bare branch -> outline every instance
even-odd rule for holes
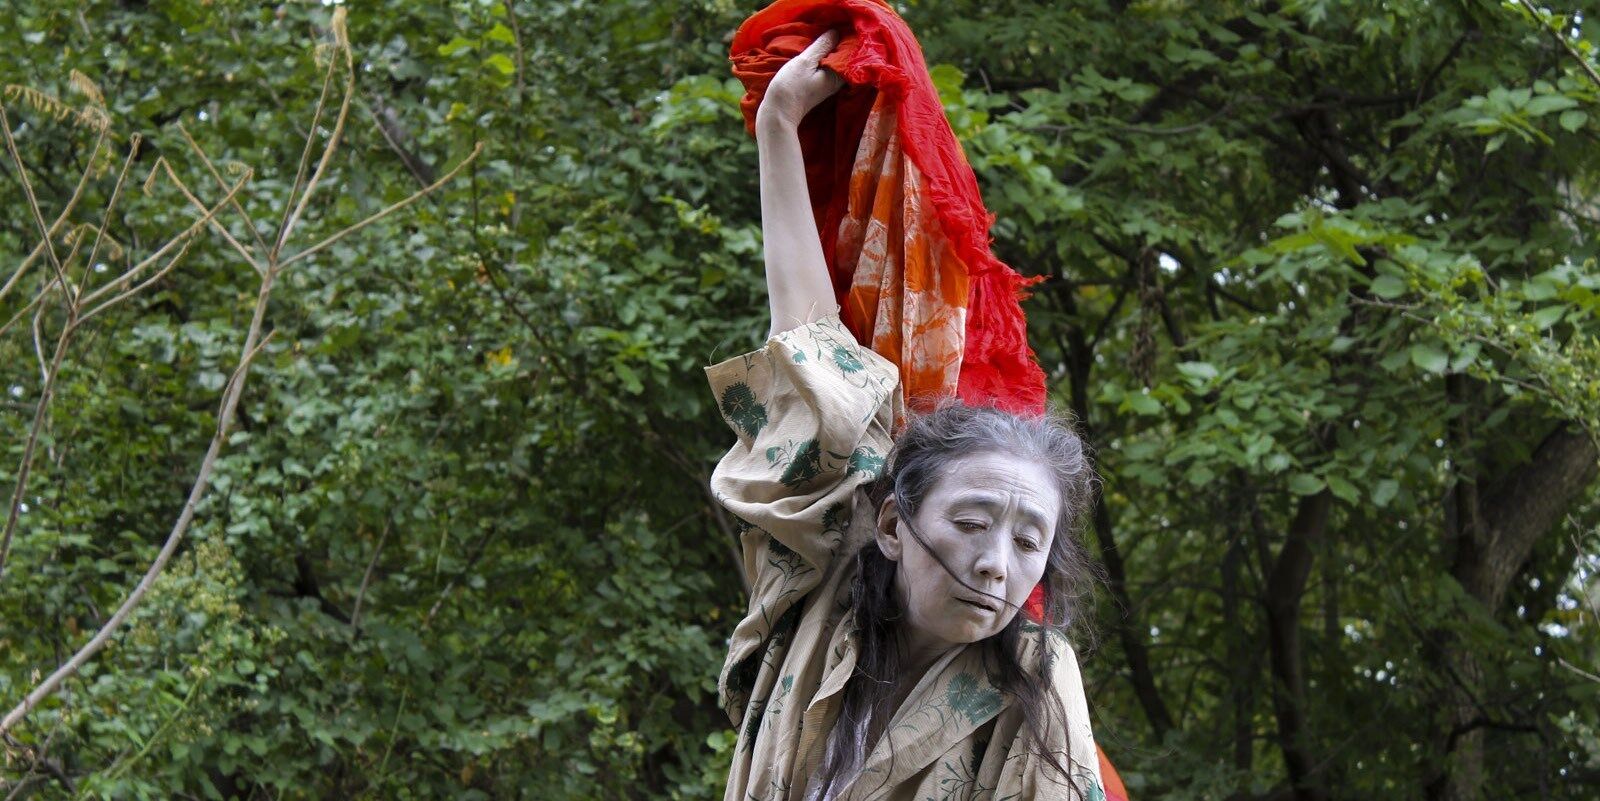
[[[227,191],[228,185],[204,150],[189,133],[184,125],[180,122],[177,127],[191,148],[196,154],[221,189]],[[240,203],[235,200],[231,205],[244,221],[258,248],[262,251],[268,250],[268,246],[253,221]],[[253,253],[250,258],[253,264],[255,260]]]
[[[0,286],[0,299],[4,298],[20,280],[32,264],[45,251],[46,243],[69,218],[71,213],[81,200],[93,172],[91,159],[89,167],[84,170],[70,198],[49,228],[49,233],[30,253],[20,264],[12,276],[4,286]],[[98,154],[108,134],[108,128],[101,128],[92,153]]]
[[[214,229],[232,246],[258,274],[264,273],[264,269],[247,247],[237,241],[227,229],[216,219],[214,214],[207,214],[207,218]],[[157,166],[165,171],[169,178],[189,202],[193,206],[205,213],[206,205],[195,196],[166,160],[162,158]],[[226,197],[237,205],[234,193],[230,192]]]
[[[476,159],[483,149],[483,144],[479,141],[468,156],[448,173],[432,184],[395,203],[359,222],[332,235],[315,245],[296,253],[282,261],[280,265],[285,267],[292,263],[322,250],[348,235],[378,221],[428,195],[451,180]]]
[[[111,307],[139,293],[165,276],[180,263],[195,240],[191,238],[180,249],[164,267],[144,281],[114,297],[92,308],[77,320],[77,325],[81,325]]]
[[[48,381],[51,375],[44,352],[42,341],[42,321],[46,308],[41,305],[34,315],[31,327],[32,337],[36,359],[41,373],[41,381]],[[47,292],[58,290],[47,288]]]
[[[0,325],[0,337],[7,331],[19,320],[26,316],[50,294],[56,287],[56,283],[51,283],[46,286],[25,306],[10,318],[4,325]]]
[[[41,366],[45,373],[40,396],[37,402],[20,462],[3,532],[0,536],[0,583],[5,579],[5,569],[28,480],[40,432],[47,414],[55,385],[71,334],[71,325],[64,328],[48,368]],[[34,330],[34,343],[42,361],[42,351],[36,314]],[[0,734],[6,730],[0,727]],[[40,314],[44,311],[41,305]]]
[[[1563,658],[1558,657],[1557,662],[1564,668],[1591,682],[1600,683],[1600,676],[1582,669],[1572,664]]]
[[[366,568],[352,609],[350,626],[353,630],[360,632],[360,618],[363,600],[369,586],[373,572],[391,530],[393,521],[392,519],[386,522],[377,544]]]
[[[124,272],[122,276],[88,294],[84,299],[82,305],[87,305],[114,291],[175,248],[183,246],[213,219],[233,196],[253,177],[253,170],[247,170],[219,203],[211,208],[201,217],[195,220],[190,226],[147,257]]]
[[[4,580],[6,567],[39,436],[46,418],[67,348],[80,321],[77,313],[80,308],[77,289],[71,287],[57,262],[61,289],[65,297],[67,318],[58,337],[50,365],[45,366],[40,325],[47,307],[43,303],[30,304],[37,305],[32,328],[34,346],[42,372],[42,387],[19,466],[3,532],[0,536],[0,581]],[[136,134],[132,139],[129,152],[104,212],[99,231],[91,248],[88,263],[93,262],[122,191],[126,177],[139,148],[140,139]],[[83,241],[80,236],[73,246],[72,255],[76,254]],[[43,221],[40,215],[37,219],[43,231]],[[50,290],[47,285],[40,298]]]
[[[319,97],[307,135],[295,178],[286,202],[283,215],[276,232],[273,246],[268,256],[268,263],[276,263],[278,255],[286,243],[291,219],[294,214],[296,196],[300,193],[309,163],[318,128],[320,124],[332,86],[333,77],[337,64],[330,58]],[[333,23],[336,28],[342,28],[345,12],[342,6],[334,11]]]
[[[274,255],[278,253],[302,215],[331,161],[341,139],[348,112],[354,93],[353,82],[347,78],[345,92],[332,134],[320,160],[317,168],[308,182],[284,228],[279,250]]]
[[[45,224],[42,214],[28,177],[26,168],[16,147],[8,117],[5,112],[4,104],[0,102],[0,131],[3,135],[7,150],[17,170],[20,183],[31,214],[39,231],[46,255],[64,289],[66,282],[61,262],[55,252],[51,239],[50,227]],[[93,159],[91,157],[88,169],[92,169]],[[99,141],[93,156],[97,157]]]
[[[89,279],[89,275],[105,237],[105,233],[111,222],[111,217],[120,198],[127,175],[139,151],[143,139],[138,133],[130,136],[130,146],[122,170],[120,171],[111,196],[101,217],[101,224],[97,226],[95,239],[88,256],[84,263],[84,270],[79,279],[79,285],[70,301],[74,314],[79,307],[78,296]]]
[[[241,347],[238,365],[222,389],[216,429],[197,470],[185,504],[156,557],[113,614],[81,648],[27,694],[0,722],[1,738],[102,650],[150,591],[183,540],[204,497],[242,396],[252,363],[272,338],[273,332],[263,334],[266,312],[276,279],[294,261],[309,256],[433,192],[457,175],[482,152],[482,143],[477,144],[470,155],[444,177],[403,200],[279,262],[279,255],[294,226],[331,162],[347,118],[354,86],[352,56],[344,25],[345,11],[340,7],[333,16],[334,43],[345,60],[347,90],[332,137],[314,174],[302,185],[336,65],[331,62],[303,154],[300,167],[273,245],[259,271],[261,279],[253,314]],[[204,211],[188,228],[117,278],[70,305],[51,376],[59,372],[59,360],[70,334],[86,320],[134,294],[167,273],[184,257],[196,234],[210,224],[218,227],[253,267],[256,263],[244,248],[215,221],[218,214],[234,202],[234,197],[254,174],[250,170],[230,188],[223,200],[208,209],[198,202],[164,159],[159,159],[146,184],[147,190],[162,169],[189,199]],[[177,253],[161,271],[131,290],[121,291],[134,277],[176,249]],[[47,248],[64,292],[71,292],[52,249]],[[8,547],[21,489],[16,494],[5,543]],[[36,417],[42,415],[49,402],[48,391],[36,407]],[[493,534],[492,530],[479,545],[479,557]],[[42,231],[46,229],[35,205],[35,218]],[[93,305],[112,292],[120,292],[109,300]],[[86,315],[75,315],[83,307],[92,307]],[[31,460],[31,452],[24,457],[24,466]]]

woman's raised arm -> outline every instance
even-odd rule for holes
[[[839,34],[829,30],[781,68],[773,77],[756,115],[764,257],[772,322],[769,336],[818,320],[834,311],[837,306],[810,203],[801,148],[796,129],[807,113],[844,83],[834,72],[818,65],[820,61],[837,43]]]

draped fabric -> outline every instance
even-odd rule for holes
[[[1044,377],[1027,342],[1025,320],[1019,302],[1026,287],[1040,279],[1027,279],[998,260],[990,250],[988,231],[992,219],[983,205],[974,175],[946,118],[916,40],[901,18],[881,0],[779,0],[744,21],[730,46],[733,72],[747,88],[741,104],[749,131],[766,88],[780,67],[830,27],[841,30],[841,41],[821,63],[845,78],[846,86],[811,112],[799,127],[812,208],[844,323],[857,339],[899,366],[902,390],[909,409],[926,409],[943,396],[956,395],[968,403],[990,403],[1013,412],[1037,414],[1044,410]]]

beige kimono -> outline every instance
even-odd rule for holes
[[[762,349],[706,368],[711,388],[738,441],[720,461],[710,482],[716,498],[739,520],[745,569],[752,588],[748,612],[733,633],[719,684],[721,702],[740,731],[725,801],[801,801],[821,761],[857,656],[849,599],[857,549],[872,542],[873,515],[863,488],[884,469],[897,416],[903,413],[894,364],[858,344],[835,315],[773,337]],[[1070,643],[1052,634],[1042,659],[1034,627],[1021,659],[1032,677],[1044,672],[1058,691],[1068,714],[1067,726],[1048,731],[1044,741],[1052,752],[1070,757],[1071,786],[1025,745],[1020,710],[998,691],[984,671],[976,644],[952,649],[934,663],[903,702],[840,800],[1104,799],[1078,663]]]

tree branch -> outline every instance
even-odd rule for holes
[[[1451,572],[1470,593],[1492,610],[1499,608],[1512,579],[1526,562],[1539,539],[1551,530],[1600,473],[1600,453],[1593,438],[1579,427],[1564,423],[1548,434],[1535,449],[1528,462],[1515,469],[1482,493],[1480,514],[1483,529],[1459,549]]]

